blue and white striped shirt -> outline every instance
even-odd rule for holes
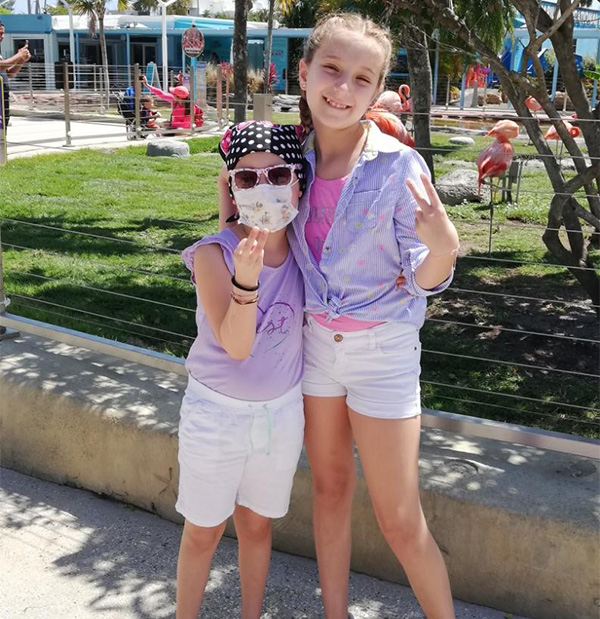
[[[308,165],[308,181],[300,205],[299,214],[288,229],[291,248],[304,277],[305,287],[305,310],[309,313],[326,313],[331,320],[343,315],[367,321],[407,322],[420,329],[424,321],[427,296],[444,290],[451,282],[453,275],[433,290],[422,289],[415,280],[415,271],[428,255],[428,249],[418,238],[415,231],[415,211],[417,204],[405,183],[408,177],[421,187],[420,173],[430,174],[421,155],[394,138],[382,133],[374,123],[366,121],[369,126],[365,147],[343,189],[337,206],[333,223],[324,244],[321,260],[317,263],[307,244],[304,231],[310,211],[309,206],[310,188],[315,177],[316,155],[313,133],[308,136],[304,150]],[[395,282],[401,272],[408,281],[399,289]]]

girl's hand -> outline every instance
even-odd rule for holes
[[[142,77],[142,81],[144,85],[144,86],[148,87],[149,84],[146,76],[144,74]]]
[[[447,256],[457,251],[459,244],[458,233],[450,220],[432,183],[425,174],[421,174],[421,179],[427,196],[423,196],[421,192],[410,179],[407,179],[406,184],[418,204],[415,214],[415,228],[418,238],[429,248],[431,256]]]
[[[235,271],[235,278],[238,283],[245,287],[252,288],[258,284],[258,277],[263,268],[264,248],[269,232],[266,228],[260,231],[258,227],[253,227],[247,238],[241,240],[236,249],[233,256]]]

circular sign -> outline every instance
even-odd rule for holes
[[[202,34],[194,24],[193,26],[184,31],[182,39],[182,48],[186,56],[193,58],[200,56],[204,48],[204,38]]]

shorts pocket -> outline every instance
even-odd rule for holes
[[[222,449],[223,421],[223,412],[220,407],[211,402],[184,397],[181,408],[179,430],[179,461],[181,466],[186,467],[193,475],[212,474],[217,472],[221,457]]]
[[[385,356],[402,356],[419,361],[421,353],[421,344],[419,338],[419,332],[417,330],[391,335],[380,340],[377,345],[378,350]]]

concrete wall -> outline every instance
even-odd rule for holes
[[[429,524],[446,557],[455,598],[539,619],[597,619],[600,602],[598,461],[424,429],[420,462],[422,498]],[[180,522],[173,507],[177,490],[177,435],[178,409],[186,377],[33,336],[26,337],[0,343],[0,415],[2,438],[2,465],[28,474],[106,494]],[[404,583],[404,575],[377,528],[363,479],[359,481],[353,509],[353,570]],[[310,473],[304,460],[298,470],[289,516],[275,522],[274,544],[277,549],[312,557]]]

